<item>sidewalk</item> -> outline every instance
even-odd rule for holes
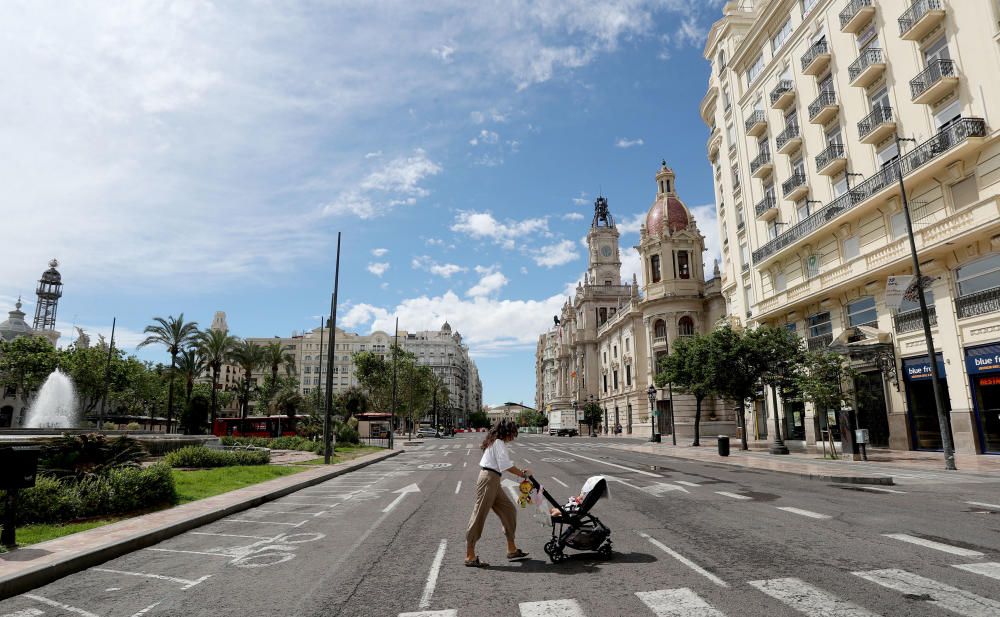
[[[0,600],[22,593],[125,554],[147,547],[195,528],[328,480],[402,453],[402,449],[366,455],[350,461],[329,466],[321,466],[302,472],[182,505],[0,554]]]

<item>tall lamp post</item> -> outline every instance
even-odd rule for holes
[[[654,385],[650,385],[647,391],[650,409],[651,435],[649,441],[658,443],[661,441],[661,437],[658,432],[657,413],[655,405],[656,400],[657,390]]]
[[[575,398],[572,402],[574,413],[574,418],[577,423],[577,429],[579,428],[580,420],[578,409],[578,402]]]
[[[592,418],[588,419],[585,417],[586,421],[587,420],[589,432],[591,437],[596,437]],[[595,402],[595,398],[592,393],[589,397],[589,404],[587,409],[592,409]],[[586,409],[585,412],[586,415]]]

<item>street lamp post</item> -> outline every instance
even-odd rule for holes
[[[589,433],[591,437],[596,437],[596,433],[594,429],[593,418],[587,419],[585,414],[585,420],[587,420],[588,425]],[[587,408],[588,409],[592,410],[595,403],[595,398],[592,393],[589,397],[589,404]]]
[[[578,402],[575,398],[572,402],[574,413],[574,418],[577,423],[577,430],[579,427],[580,421],[578,409]]]
[[[651,436],[649,441],[659,443],[661,438],[658,432],[657,419],[657,413],[655,405],[657,390],[654,385],[650,385],[647,392],[649,402],[651,429]]]

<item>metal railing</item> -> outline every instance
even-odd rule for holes
[[[782,185],[783,196],[786,196],[799,187],[806,184],[807,178],[805,173],[800,172],[796,172],[786,181]]]
[[[749,132],[753,126],[758,125],[756,124],[766,123],[766,115],[764,111],[760,110],[755,110],[748,118],[745,123],[745,128],[746,132]]]
[[[790,80],[780,80],[774,89],[770,92],[770,99],[772,106],[785,93],[794,91],[794,83]]]
[[[875,64],[879,64],[884,62],[883,57],[882,50],[878,48],[869,48],[862,51],[861,55],[849,66],[849,81],[852,82],[869,67]]]
[[[771,154],[769,150],[764,150],[751,162],[750,166],[751,174],[756,173],[758,169],[767,164],[771,162]]]
[[[915,99],[925,92],[934,85],[946,77],[957,77],[954,60],[939,58],[930,63],[927,68],[910,81],[911,94],[911,98]]]
[[[958,318],[963,318],[998,312],[1000,312],[1000,287],[996,287],[956,298],[955,302]]]
[[[787,143],[791,140],[799,137],[800,133],[799,125],[795,124],[791,124],[786,126],[785,130],[776,137],[776,147],[780,150]]]
[[[863,139],[870,134],[877,128],[882,125],[893,121],[893,112],[892,107],[877,107],[871,113],[858,123],[859,138]]]
[[[920,330],[923,328],[921,314],[919,309],[911,310],[897,313],[894,317],[894,324],[896,332],[901,334],[908,332]],[[933,326],[937,324],[936,307],[932,305],[927,306],[930,324]]]
[[[745,228],[745,220],[742,219],[738,221],[737,226],[737,230],[741,230]]]
[[[873,0],[851,0],[845,8],[840,12],[839,17],[842,30],[855,16],[862,8],[867,8],[873,6]]]
[[[742,272],[746,272],[749,270],[750,266],[751,265],[747,262],[742,264]]]
[[[819,96],[809,105],[808,110],[810,120],[814,119],[819,113],[823,109],[829,106],[837,105],[837,99],[836,92],[832,90],[825,90],[820,92]]]
[[[776,198],[772,195],[766,195],[764,199],[755,205],[755,212],[756,216],[760,216],[769,209],[777,207],[777,203]]]
[[[986,137],[986,124],[982,118],[962,118],[918,146],[899,160],[898,165],[889,165],[869,178],[815,212],[754,252],[753,259],[756,264],[823,226],[840,214],[865,201],[882,190],[898,181],[900,172],[905,176],[972,137]],[[788,180],[783,186],[786,196],[789,191]]]
[[[816,170],[821,170],[834,160],[845,157],[844,145],[835,143],[828,146],[828,148],[815,157]]]
[[[828,333],[817,336],[806,338],[806,343],[808,351],[814,351],[826,348],[832,343],[833,337],[832,333]]]
[[[740,188],[740,179],[739,175],[733,175],[732,187],[734,191]]]
[[[829,53],[829,47],[825,38],[813,44],[813,46],[801,57],[801,67],[804,72],[813,63],[818,56]]]
[[[902,35],[909,31],[922,17],[932,10],[940,10],[942,7],[940,0],[917,0],[902,14],[898,20],[900,35]]]

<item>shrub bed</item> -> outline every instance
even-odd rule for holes
[[[221,437],[221,443],[226,446],[241,445],[247,445],[282,450],[295,450],[313,452],[317,453],[322,451],[322,443],[317,441],[312,441],[306,438],[298,436],[285,436],[274,438],[246,437],[228,437]]]
[[[270,463],[270,452],[265,450],[251,450],[231,451],[210,449],[203,446],[190,446],[168,453],[164,458],[164,462],[171,467],[202,468],[250,465],[265,465]]]

